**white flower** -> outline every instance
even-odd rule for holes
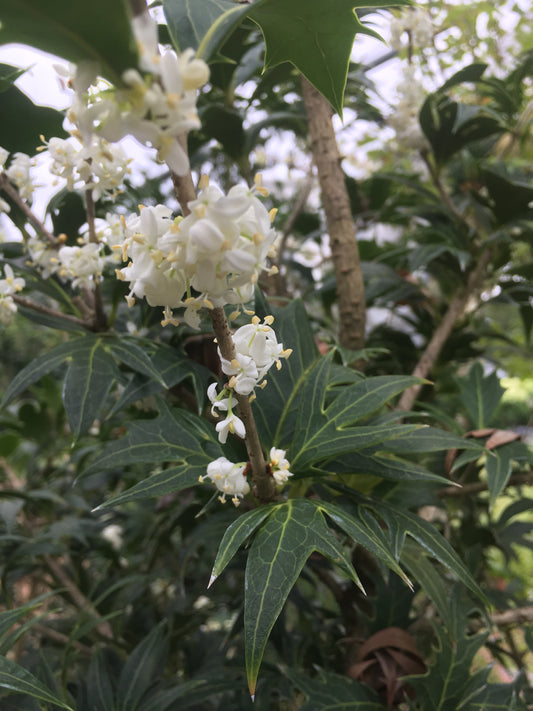
[[[206,477],[200,477],[201,483],[205,478],[209,478],[216,487],[222,494],[219,498],[223,504],[226,496],[231,496],[234,505],[239,506],[239,500],[249,493],[250,487],[246,479],[244,472],[246,467],[245,463],[233,463],[224,457],[219,457],[208,465]]]
[[[289,477],[294,476],[289,470],[290,465],[285,456],[287,451],[272,447],[269,452],[270,464],[273,476],[277,484],[282,485],[286,483]]]
[[[28,155],[18,152],[14,155],[9,167],[5,172],[9,179],[15,184],[22,199],[31,202],[34,190],[34,187],[30,170],[34,166],[34,161]]]
[[[8,151],[2,147],[0,147],[0,168],[4,168],[3,167],[9,155],[9,151]]]
[[[274,320],[272,316],[267,316],[262,324],[258,317],[254,316],[251,323],[239,328],[232,337],[235,346],[236,356],[231,362],[221,356],[220,348],[218,350],[223,372],[230,377],[229,386],[241,395],[250,395],[274,363],[280,368],[280,358],[286,358],[292,353],[290,349],[284,350],[283,345],[278,343],[276,335],[270,325]]]
[[[245,426],[241,419],[231,412],[229,412],[225,419],[220,422],[216,425],[216,429],[220,443],[225,443],[229,432],[235,434],[244,440],[246,433]]]
[[[57,257],[60,264],[58,272],[62,278],[70,280],[74,287],[85,287],[93,290],[102,275],[103,265],[103,260],[100,254],[100,245],[93,243],[89,243],[81,246],[64,246],[60,248]]]
[[[229,410],[230,405],[229,398],[223,396],[228,392],[224,390],[218,395],[216,391],[217,385],[216,383],[212,383],[208,388],[207,393],[208,397],[212,404],[211,410],[211,414],[216,417],[218,416],[217,409],[225,412]]]
[[[6,326],[10,324],[12,319],[13,314],[17,311],[17,306],[12,297],[16,293],[22,290],[25,285],[25,280],[21,278],[16,278],[10,265],[4,264],[4,272],[5,278],[0,280],[0,323]]]
[[[110,524],[103,529],[100,534],[102,538],[111,544],[112,548],[116,551],[120,550],[123,545],[123,529],[120,525],[116,524]]]

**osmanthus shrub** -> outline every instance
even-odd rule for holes
[[[286,600],[312,581],[350,579],[363,600],[369,586],[367,559],[392,591],[397,578],[409,595],[421,586],[440,603],[434,577],[420,561],[433,558],[480,601],[485,598],[472,574],[437,527],[394,500],[394,489],[434,491],[450,482],[410,455],[456,448],[479,456],[482,446],[393,411],[399,393],[423,380],[405,375],[366,376],[342,364],[343,349],[318,350],[313,329],[301,300],[280,306],[268,281],[278,272],[273,260],[281,238],[260,177],[221,188],[204,174],[194,182],[187,150],[187,134],[203,128],[197,104],[233,33],[259,26],[266,44],[266,67],[290,62],[341,112],[350,52],[356,33],[376,34],[356,16],[355,9],[405,3],[307,0],[257,0],[252,3],[164,0],[166,23],[158,26],[146,8],[98,1],[74,12],[67,2],[14,1],[2,11],[1,41],[24,41],[75,62],[57,69],[72,97],[63,135],[43,135],[37,156],[29,156],[10,144],[1,150],[1,210],[19,231],[12,243],[6,240],[0,285],[0,320],[5,327],[22,314],[63,334],[60,340],[18,372],[7,387],[2,405],[14,420],[24,411],[18,404],[53,378],[62,378],[61,397],[67,421],[60,428],[63,453],[47,471],[51,489],[76,476],[72,491],[87,498],[73,537],[82,547],[98,523],[139,511],[194,507],[215,545],[209,588],[215,602],[218,579],[227,568],[242,583],[243,616],[233,621],[241,646],[219,654],[214,673],[197,675],[185,659],[186,641],[173,652],[169,644],[188,634],[172,627],[172,609],[151,609],[140,627],[150,627],[141,642],[119,622],[107,599],[129,581],[154,595],[156,581],[145,584],[157,553],[143,549],[142,518],[131,518],[136,550],[121,557],[124,530],[109,522],[101,533],[120,574],[106,594],[83,593],[65,574],[56,542],[36,552],[79,608],[75,635],[60,629],[55,636],[81,658],[56,684],[53,668],[38,676],[6,653],[20,635],[9,628],[42,603],[40,599],[0,613],[0,687],[34,698],[43,708],[120,709],[214,708],[215,699],[239,699],[240,667],[230,661],[243,650],[249,692],[254,698],[260,668],[270,635],[284,669],[268,664],[265,673],[298,702],[298,688],[309,698],[302,708],[324,708],[326,697],[361,708],[386,708],[369,686],[333,675],[325,656],[319,677],[293,667],[290,650],[284,659],[275,625],[282,625]],[[132,181],[137,166],[119,140],[132,136],[169,170],[180,212],[163,202],[158,191],[140,196]],[[83,205],[83,219],[58,233],[44,212],[33,206],[36,164],[48,166],[50,192],[60,191],[67,205]],[[187,347],[213,330],[211,370],[189,357]],[[187,542],[171,543],[175,523],[169,526],[167,544],[186,554]],[[80,565],[80,577],[88,581],[91,557]],[[196,600],[193,615],[211,602],[204,595]],[[195,635],[211,635],[210,621],[198,626]],[[269,693],[265,686],[256,701],[267,709]],[[123,610],[144,604],[133,594]],[[163,556],[167,574],[179,561]],[[142,199],[137,211],[131,211],[132,194]],[[427,694],[424,677],[411,685]],[[18,74],[3,73],[3,81],[10,86]],[[203,524],[189,514],[191,531]],[[23,482],[19,496],[33,501]],[[8,581],[15,574],[8,563],[4,572]],[[74,545],[62,552],[74,559]],[[94,563],[105,580],[105,566]],[[222,613],[232,603],[221,599]],[[261,291],[270,289],[270,304]]]

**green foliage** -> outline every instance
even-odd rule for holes
[[[231,33],[246,17],[259,24],[265,40],[265,68],[274,67],[284,62],[290,62],[329,100],[336,112],[342,115],[343,100],[351,51],[355,36],[362,33],[381,39],[377,33],[360,22],[355,10],[359,8],[396,6],[408,3],[404,0],[334,0],[336,7],[326,6],[319,0],[256,0],[251,7],[246,3],[238,5],[229,0],[201,0],[192,4],[183,0],[164,0],[164,9],[170,32],[176,47],[182,50],[191,45],[206,61],[217,57],[217,52]]]
[[[0,44],[15,42],[30,45],[75,62],[88,61],[96,62],[102,75],[111,80],[120,83],[122,71],[136,65],[136,50],[129,22],[128,5],[122,0],[111,3],[101,0],[97,0],[81,12],[78,5],[68,0],[52,0],[44,6],[37,0],[15,0],[2,4],[2,24],[0,28]],[[102,22],[104,16],[106,21]]]
[[[79,711],[243,710],[250,707],[245,675],[259,711],[410,708],[419,711],[525,709],[532,699],[523,672],[532,633],[501,627],[497,645],[488,635],[487,610],[473,611],[470,594],[482,605],[506,612],[528,603],[528,574],[513,572],[531,547],[531,450],[507,424],[528,425],[526,404],[509,415],[500,374],[515,361],[525,372],[531,331],[533,191],[529,164],[531,53],[496,78],[476,47],[472,60],[428,96],[418,118],[427,143],[418,156],[406,158],[389,145],[376,152],[384,169],[363,180],[346,179],[357,226],[368,307],[387,311],[379,325],[369,323],[368,348],[353,354],[336,345],[336,289],[341,278],[322,255],[312,268],[299,252],[302,243],[321,246],[325,219],[311,196],[308,207],[295,191],[302,165],[292,165],[271,193],[282,237],[279,281],[261,283],[252,308],[260,318],[272,313],[278,341],[293,351],[252,404],[262,450],[284,449],[293,475],[266,504],[254,488],[233,506],[223,506],[205,470],[219,456],[245,463],[249,457],[240,438],[219,443],[206,403],[206,386],[221,374],[210,333],[191,334],[187,326],[160,328],[159,314],[142,302],[126,310],[123,289],[106,268],[100,291],[108,317],[106,327],[86,317],[92,302],[55,275],[43,279],[27,261],[22,243],[1,243],[2,265],[12,265],[40,309],[18,303],[19,315],[38,325],[30,331],[17,325],[0,331],[5,389],[0,416],[0,580],[0,706],[4,709],[74,708]],[[369,10],[408,3],[301,0],[195,0],[164,0],[160,37],[181,50],[191,46],[210,63],[211,81],[198,99],[202,128],[189,137],[191,165],[200,173],[209,164],[214,181],[225,187],[251,179],[271,136],[282,136],[298,160],[307,148],[307,127],[296,75],[302,72],[340,114],[344,104],[379,129],[384,121],[365,67],[349,63],[356,34],[378,35],[361,21]],[[138,65],[125,2],[83,8],[55,0],[44,9],[34,0],[17,0],[2,9],[1,42],[22,41],[72,60],[98,61],[102,75],[118,84],[123,70]],[[22,71],[5,65],[0,71],[0,145],[32,153],[40,134],[62,136],[62,114],[36,106],[12,85]],[[54,229],[74,245],[87,217],[83,195],[59,190],[46,207]],[[126,188],[112,209],[107,198],[96,201],[96,216],[133,211],[137,203],[171,202],[166,181],[159,178]],[[405,677],[406,650],[384,644],[371,659],[357,657],[367,641],[399,626],[427,673]],[[464,300],[427,380],[410,375],[460,298]],[[463,17],[473,36],[478,9],[493,23],[498,10],[483,1],[474,7],[449,6],[445,23]],[[424,387],[412,412],[396,411],[398,396],[416,384]],[[8,196],[13,222],[28,239],[28,217]],[[495,684],[488,665],[508,669],[514,681]],[[429,68],[428,55],[409,45],[410,60]],[[383,229],[396,240],[383,243],[371,236]],[[448,57],[439,56],[447,77]]]

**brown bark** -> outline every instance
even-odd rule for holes
[[[464,313],[468,300],[479,292],[483,285],[487,267],[492,255],[491,249],[486,249],[479,257],[476,265],[469,275],[465,288],[453,298],[442,320],[436,329],[424,352],[412,373],[416,377],[425,378],[429,375],[435,364],[442,349],[449,337],[456,323]],[[423,386],[419,384],[407,389],[403,394],[397,406],[396,410],[410,410],[417,398]]]
[[[352,218],[350,202],[345,183],[345,177],[341,167],[341,160],[332,123],[332,111],[328,101],[302,76],[302,89],[311,140],[311,148],[319,179],[330,242],[334,270],[336,278],[339,313],[339,341],[341,345],[352,350],[364,348],[366,312],[364,293],[364,285],[354,222]]]

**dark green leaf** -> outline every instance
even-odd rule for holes
[[[504,392],[504,391],[495,372],[485,377],[481,363],[475,363],[466,377],[457,379],[460,387],[462,402],[474,428],[484,428],[490,425],[492,416],[496,409]]]
[[[286,669],[284,672],[291,682],[306,695],[307,701],[300,707],[300,711],[346,711],[352,709],[356,711],[385,711],[386,707],[375,691],[367,686],[343,676],[324,671],[320,672],[318,677],[313,678],[303,672],[293,669]]]
[[[115,362],[102,346],[101,339],[85,339],[86,348],[79,351],[72,360],[67,371],[63,388],[63,400],[69,424],[75,438],[79,437],[83,433],[90,427],[102,409],[109,390],[117,374]]]
[[[30,45],[77,63],[84,61],[96,62],[100,67],[101,74],[117,84],[124,70],[137,66],[136,50],[130,24],[130,10],[125,0],[120,0],[110,3],[106,0],[94,0],[82,7],[71,0],[48,0],[45,5],[39,0],[11,0],[2,4],[2,24],[0,28],[0,44],[15,42]]]
[[[272,513],[273,507],[272,506],[263,506],[248,512],[236,519],[228,528],[225,532],[219,547],[212,571],[210,585],[221,573],[240,547],[255,531],[260,524]]]
[[[182,462],[186,467],[193,461],[195,466],[203,460],[206,464],[224,454],[215,436],[215,430],[209,423],[196,415],[181,409],[171,409],[160,399],[159,405],[160,415],[155,419],[133,422],[129,425],[127,434],[119,440],[108,444],[89,464],[82,476],[116,467],[121,469],[128,465],[142,463]]]
[[[164,387],[166,387],[164,379],[144,350],[137,345],[134,339],[106,339],[103,343],[106,349],[110,349],[114,356],[134,371],[141,373],[155,380]]]
[[[136,711],[139,707],[143,695],[162,675],[168,652],[168,636],[165,620],[149,633],[147,637],[134,649],[123,668],[119,678],[117,690],[117,711]]]
[[[501,494],[510,478],[512,470],[512,450],[507,446],[502,446],[493,450],[486,455],[485,465],[489,490],[489,505],[491,509],[500,494]]]
[[[18,664],[10,660],[0,656],[0,687],[6,688],[17,693],[26,694],[32,697],[43,701],[49,704],[54,704],[63,709],[73,711],[72,707],[64,702],[51,692],[32,674]]]
[[[449,618],[448,591],[443,583],[442,575],[428,559],[426,555],[421,552],[419,548],[411,543],[408,543],[404,548],[401,555],[401,561],[410,572],[414,580],[418,583],[435,606],[443,624],[449,625]]]
[[[106,658],[104,650],[98,648],[91,658],[91,660],[87,674],[87,686],[91,701],[99,711],[116,711],[115,702],[114,685],[113,680],[110,675],[109,662]]]
[[[83,352],[94,347],[94,337],[88,336],[87,337],[74,339],[62,344],[29,363],[24,369],[17,374],[8,387],[1,404],[2,407],[15,397],[23,392],[46,374],[51,372],[60,366],[67,358],[71,357],[75,359],[79,356],[82,356]]]
[[[304,499],[294,499],[276,506],[257,533],[250,549],[246,570],[246,591],[244,621],[245,635],[246,666],[250,693],[254,695],[259,668],[269,634],[305,562],[312,552],[317,551],[341,566],[344,570],[349,571],[356,584],[360,584],[352,565],[337,540],[328,527],[320,510]]]
[[[0,127],[1,145],[11,153],[22,152],[31,155],[35,154],[38,146],[43,145],[40,136],[44,135],[47,139],[54,136],[64,138],[68,135],[62,126],[64,118],[63,113],[51,108],[37,105],[32,102],[30,98],[15,86],[8,86],[1,92],[0,113]],[[19,71],[15,68],[0,63],[0,75],[4,77],[6,73]]]
[[[200,476],[205,475],[207,466],[211,459],[198,455],[189,458],[186,464],[166,469],[161,472],[154,474],[100,505],[97,510],[114,507],[130,501],[162,496],[194,486],[198,484]]]

